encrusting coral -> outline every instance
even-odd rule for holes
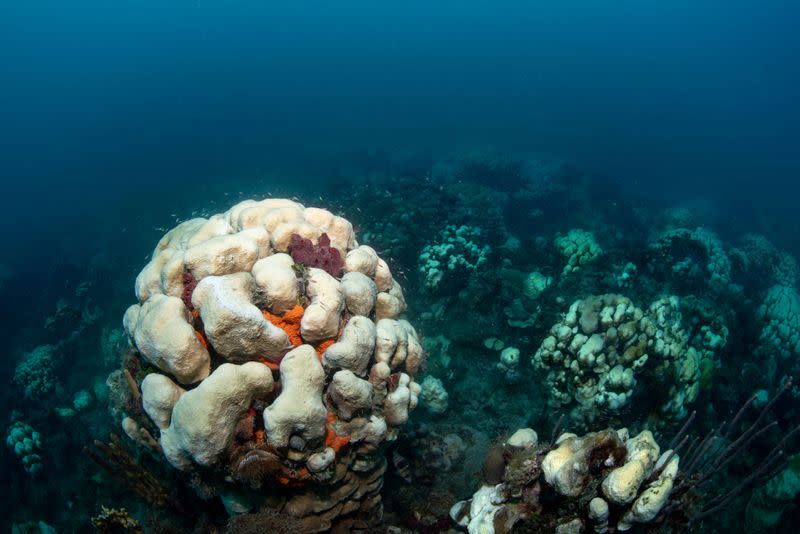
[[[138,375],[130,390],[141,389],[141,402],[138,428],[151,427],[167,460],[178,470],[210,476],[230,513],[275,511],[301,520],[305,531],[366,526],[380,518],[380,491],[386,465],[381,445],[392,440],[417,404],[422,387],[413,380],[425,357],[414,327],[399,317],[405,310],[404,294],[385,263],[371,247],[358,245],[350,222],[325,210],[305,207],[291,200],[242,201],[223,214],[183,222],[163,237],[135,282],[139,303],[129,308],[122,323],[148,373]],[[272,496],[271,504],[259,509],[264,495]]]

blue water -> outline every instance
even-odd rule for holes
[[[800,76],[800,4],[781,1],[561,1],[253,2],[249,1],[17,2],[0,1],[0,238],[4,244],[0,262],[10,274],[1,284],[3,337],[8,364],[0,376],[9,384],[16,361],[38,344],[54,341],[41,331],[44,319],[90,273],[94,273],[93,303],[104,309],[103,324],[114,328],[133,297],[132,283],[162,232],[194,214],[209,215],[251,196],[298,196],[305,204],[331,205],[367,228],[348,190],[370,177],[416,176],[422,180],[447,155],[489,145],[501,153],[565,161],[591,179],[583,209],[626,220],[636,208],[647,212],[682,204],[696,209],[724,240],[756,231],[793,256],[800,256],[800,229],[795,204],[800,192],[800,100],[796,97]],[[2,395],[7,411],[25,409],[10,384]],[[4,500],[11,504],[22,497],[4,488]],[[88,436],[72,441],[75,454]],[[102,430],[102,409],[97,412],[98,437]],[[29,516],[15,521],[62,517]],[[15,461],[6,449],[3,463]]]

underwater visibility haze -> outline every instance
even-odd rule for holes
[[[5,247],[0,263],[4,365],[1,530],[16,533],[182,533],[334,532],[421,533],[788,532],[800,521],[800,280],[797,200],[800,196],[799,6],[789,2],[480,1],[340,2],[141,2],[1,2],[0,12],[0,229]]]

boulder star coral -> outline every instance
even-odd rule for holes
[[[421,388],[413,379],[425,356],[415,329],[399,316],[406,310],[403,292],[386,263],[369,247],[358,245],[351,223],[320,208],[307,208],[291,200],[242,201],[224,213],[183,222],[164,236],[135,282],[139,303],[128,308],[123,324],[144,370],[135,378],[142,395],[137,424],[153,432],[167,461],[180,471],[198,473],[212,481],[230,511],[234,492],[238,512],[254,509],[245,502],[261,502],[268,493],[275,509],[303,521],[306,532],[367,526],[380,517],[380,491],[386,464],[381,445],[397,438],[399,428],[417,404]]]

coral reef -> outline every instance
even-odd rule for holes
[[[88,532],[101,503],[125,510],[149,532],[381,530],[400,534],[448,532],[450,505],[474,493],[478,476],[485,486],[469,506],[479,528],[541,532],[638,530],[739,532],[790,530],[796,521],[794,463],[783,460],[800,417],[799,390],[787,377],[799,373],[800,319],[794,227],[731,213],[730,219],[703,202],[671,210],[657,197],[635,199],[614,191],[614,181],[585,174],[570,166],[483,151],[432,161],[427,154],[396,173],[374,153],[369,175],[353,176],[349,163],[304,191],[302,179],[285,189],[287,195],[325,200],[331,212],[287,200],[245,201],[226,211],[229,199],[258,194],[245,187],[211,198],[203,188],[176,204],[142,211],[134,233],[110,224],[103,254],[42,263],[42,272],[17,269],[4,291],[28,291],[31,298],[16,298],[11,324],[6,463],[12,505],[1,525],[18,532]],[[136,302],[122,321],[99,313],[130,305],[130,268],[152,249],[135,283]],[[573,434],[543,443],[531,428],[548,428],[558,418]],[[631,486],[604,489],[603,481],[650,473],[630,497]],[[663,447],[693,408],[699,436],[682,432]],[[736,410],[754,390],[751,408],[771,407],[781,419]],[[669,482],[673,488],[657,516],[638,499],[662,500]],[[652,442],[677,454],[654,467]],[[176,212],[165,229],[165,209]],[[345,208],[351,222],[332,214]]]
[[[380,491],[386,466],[382,446],[396,438],[423,390],[413,379],[424,361],[424,351],[414,328],[400,317],[406,307],[403,292],[384,261],[369,247],[357,244],[351,223],[322,209],[308,208],[289,200],[242,201],[224,213],[183,223],[165,235],[135,282],[140,303],[127,309],[123,323],[140,360],[137,373],[123,372],[129,390],[118,403],[124,430],[136,443],[163,455],[172,466],[191,476],[200,474],[216,489],[229,513],[283,514],[302,522],[303,532],[366,527],[381,518]],[[446,391],[439,389],[432,409],[446,407]],[[234,531],[244,528],[244,519],[231,525]]]
[[[282,514],[270,509],[265,509],[257,513],[246,513],[233,516],[229,521],[224,531],[225,534],[260,534],[266,532],[274,532],[284,534],[302,534],[305,532],[303,522],[287,514]]]

